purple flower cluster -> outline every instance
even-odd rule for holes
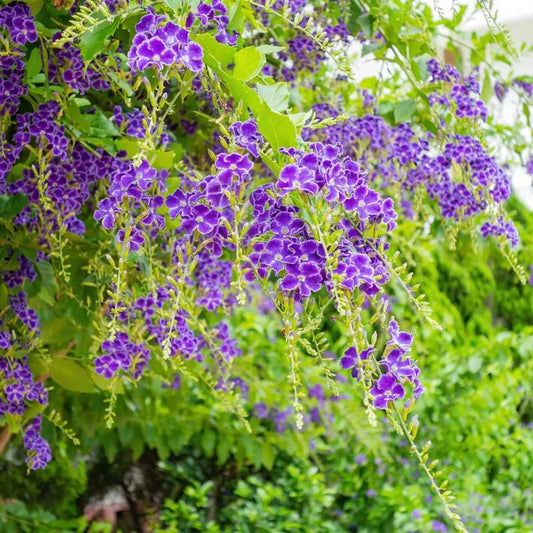
[[[33,15],[31,13],[30,7],[25,3],[16,1],[9,4],[0,10],[0,25],[8,31],[11,39],[14,43],[21,46],[29,42],[35,42],[38,37]]]
[[[102,356],[97,357],[94,361],[95,371],[107,379],[111,379],[120,370],[130,374],[133,379],[139,379],[147,366],[150,359],[150,352],[144,343],[136,344],[130,340],[127,334],[123,332],[118,332],[114,341],[104,341],[101,347],[104,352]]]
[[[102,223],[104,229],[111,230],[117,227],[117,219],[121,214],[129,226],[128,233],[123,229],[118,230],[118,240],[123,243],[127,236],[127,243],[129,251],[134,252],[138,251],[145,241],[145,233],[147,229],[155,233],[164,226],[164,217],[157,212],[164,205],[164,198],[156,192],[164,189],[166,177],[169,173],[165,170],[157,171],[150,166],[147,161],[143,161],[138,167],[127,161],[117,161],[114,171],[111,175],[107,197],[100,201],[94,214],[94,218]],[[145,214],[138,221],[135,215],[139,213]]]
[[[42,416],[39,415],[26,425],[24,432],[23,443],[27,453],[26,463],[31,470],[36,470],[45,467],[50,461],[52,457],[49,445],[40,433],[42,424]]]
[[[0,356],[0,379],[2,383],[2,388],[0,391],[0,415],[7,413],[18,415],[23,415],[26,409],[26,402],[36,402],[42,405],[48,405],[48,394],[42,383],[34,380],[28,364],[27,358],[17,359]]]
[[[229,197],[235,197],[246,185],[250,181],[253,164],[247,156],[236,153],[220,153],[215,162],[216,173],[205,177],[202,181],[193,185],[183,176],[183,185],[167,197],[166,203],[170,217],[175,220],[179,215],[181,222],[177,232],[197,235],[209,240],[208,251],[216,257],[220,257],[224,243],[228,235],[224,220],[231,221],[234,215],[230,207]]]
[[[424,389],[418,378],[420,371],[417,365],[408,355],[412,344],[413,338],[411,334],[399,330],[397,322],[391,319],[388,329],[389,337],[387,344],[386,355],[378,363],[385,368],[386,372],[379,377],[375,382],[373,387],[370,392],[374,399],[374,404],[377,409],[386,409],[389,402],[404,398],[405,394],[405,383],[412,384],[414,397],[417,398],[422,394]]]
[[[108,81],[98,72],[90,66],[85,66],[80,50],[70,43],[66,43],[61,49],[55,49],[54,57],[50,58],[48,70],[48,74],[55,83],[60,84],[64,81],[71,89],[79,91],[82,95],[90,89],[99,91],[109,89],[110,85]]]
[[[503,83],[498,81],[494,84],[494,91],[497,98],[501,103],[504,99],[509,89],[509,87]]]
[[[35,310],[28,307],[27,300],[27,295],[23,290],[15,294],[10,294],[9,299],[11,308],[24,325],[26,325],[31,331],[39,331],[41,324]]]
[[[14,50],[12,54],[4,55],[0,56],[0,115],[9,114],[14,114],[17,110],[20,102],[20,98],[27,93],[27,88],[23,81],[25,73],[25,62]]]
[[[502,215],[493,223],[487,222],[482,225],[480,229],[481,233],[486,239],[489,235],[495,237],[504,236],[506,240],[510,242],[512,246],[518,246],[520,239],[518,232],[512,221],[508,220],[506,221]]]
[[[478,140],[466,135],[451,136],[441,153],[436,155],[429,138],[420,138],[409,124],[400,124],[396,127],[389,126],[380,116],[368,115],[361,118],[351,118],[333,126],[329,126],[316,133],[309,129],[303,131],[303,136],[307,141],[318,138],[335,145],[342,145],[346,155],[358,155],[360,164],[373,168],[369,179],[385,187],[399,182],[402,192],[401,205],[405,205],[409,215],[411,210],[409,198],[418,188],[424,188],[431,199],[436,200],[442,216],[460,221],[490,212],[492,206],[505,202],[511,195],[511,182],[509,176],[493,157],[489,155]],[[317,118],[334,117],[338,114],[333,107],[321,104],[314,107]],[[439,66],[439,75],[445,80],[454,79],[454,70],[450,67],[450,72],[442,71]]]
[[[39,173],[36,167],[23,169],[22,178],[5,186],[6,192],[10,194],[24,194],[28,199],[28,204],[14,220],[15,223],[39,230],[40,221],[45,221],[48,231],[58,231],[58,213],[62,223],[67,231],[78,234],[84,234],[85,226],[78,216],[84,206],[90,201],[95,184],[120,164],[120,160],[101,152],[91,153],[77,143],[71,150],[63,126],[58,123],[59,106],[56,102],[40,105],[36,112],[23,114],[18,117],[18,131],[13,135],[14,146],[6,146],[10,151],[6,167],[7,173],[20,155],[23,148],[34,141],[42,148],[48,160],[46,172],[46,196],[47,206],[51,206],[53,210],[45,209],[39,188]]]
[[[31,282],[35,280],[37,276],[35,269],[31,261],[24,255],[17,256],[18,268],[14,270],[7,268],[3,270],[2,277],[4,282],[7,286],[9,290],[16,287],[22,286],[26,279]]]
[[[191,27],[197,19],[201,26],[209,30],[216,28],[217,32],[215,37],[218,42],[234,46],[237,42],[239,34],[235,31],[229,31],[227,28],[230,21],[226,7],[221,0],[211,0],[211,2],[200,1],[195,11],[189,13],[185,27]]]
[[[33,402],[44,406],[48,405],[48,393],[42,382],[35,381],[30,370],[27,357],[16,359],[6,356],[0,356],[0,381],[1,385],[0,392],[0,416],[8,413],[12,415],[23,416],[28,408],[28,403]],[[49,444],[40,436],[41,422],[41,417],[37,416],[26,425],[24,433],[24,445],[27,451],[26,463],[33,470],[45,467],[51,459]],[[11,343],[8,332],[0,331],[0,349],[5,350],[10,349]]]
[[[453,66],[448,64],[444,65],[440,65],[434,58],[427,62],[427,67],[431,82],[445,84],[446,90],[443,94],[440,88],[430,95],[430,101],[432,105],[439,104],[444,106],[448,106],[450,102],[449,96],[455,104],[455,113],[458,118],[470,118],[481,117],[482,120],[486,121],[488,112],[485,103],[479,98],[480,90],[479,83],[475,74],[471,75],[466,78],[462,78],[458,70]],[[447,87],[451,87],[448,93]]]
[[[143,71],[151,67],[161,70],[167,67],[180,66],[194,72],[201,72],[203,68],[203,51],[201,46],[191,40],[188,31],[167,20],[164,15],[156,15],[153,9],[149,8],[147,13],[136,26],[136,33],[128,55],[128,64],[133,71]]]
[[[533,83],[524,79],[516,79],[512,81],[512,85],[519,88],[524,91],[524,92],[529,99],[533,96]]]
[[[525,166],[525,169],[528,174],[532,176],[533,176],[533,155],[531,155],[528,160]]]

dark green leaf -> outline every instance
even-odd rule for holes
[[[76,332],[76,328],[72,321],[63,317],[62,317],[49,320],[44,323],[41,332],[41,341],[46,344],[53,344],[66,342],[72,339]]]
[[[95,388],[89,373],[86,368],[69,359],[63,358],[57,358],[52,363],[50,367],[50,374],[53,380],[62,387],[73,392],[87,393],[91,393],[95,392]]]
[[[4,218],[9,219],[13,218],[21,212],[28,203],[28,199],[26,195],[22,194],[17,194],[13,195],[0,195],[0,218]]]
[[[87,33],[83,33],[80,39],[80,48],[82,56],[85,61],[90,61],[104,49],[107,38],[113,34],[119,25],[120,19],[118,16],[111,21],[104,20],[93,29]]]

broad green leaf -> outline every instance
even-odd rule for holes
[[[259,113],[257,113],[257,122],[259,130],[275,151],[282,147],[294,147],[297,145],[296,140],[296,128],[294,124],[288,116],[272,111],[266,103],[262,102],[259,109]]]
[[[26,195],[22,194],[17,194],[13,195],[0,195],[0,218],[10,219],[13,218],[21,212],[28,203],[28,199]]]
[[[216,434],[214,430],[210,428],[206,428],[203,432],[201,436],[200,441],[202,448],[208,457],[210,457],[213,455],[216,439]]]
[[[50,368],[50,374],[53,380],[62,387],[73,392],[87,393],[91,393],[95,392],[95,388],[89,372],[88,370],[72,360],[65,358],[58,358],[52,361]]]
[[[285,111],[288,106],[290,93],[289,92],[288,84],[281,82],[273,85],[267,85],[257,84],[257,91],[259,95],[268,105],[273,111],[280,112]]]
[[[90,135],[99,138],[104,138],[111,137],[119,135],[119,131],[113,122],[105,115],[101,111],[93,114],[87,114],[83,115],[84,120],[86,120],[90,125]]]
[[[227,460],[231,452],[232,440],[227,433],[221,432],[218,437],[216,448],[217,462],[220,465],[224,464]]]
[[[100,389],[115,393],[116,394],[124,394],[124,386],[122,380],[119,378],[107,379],[102,376],[98,374],[93,370],[91,370],[90,375],[91,378],[94,383]]]
[[[267,45],[262,45],[256,46],[257,50],[264,54],[270,54],[278,52],[284,50],[284,47],[271,45],[265,44]]]
[[[153,167],[158,170],[164,169],[168,170],[172,168],[175,155],[175,151],[160,150],[156,150],[154,156],[155,156],[152,163]]]
[[[240,35],[242,35],[244,27],[244,16],[242,7],[241,0],[237,0],[234,4],[229,7],[227,15],[229,20],[227,26],[227,30],[231,32],[236,31]]]
[[[23,0],[30,8],[31,12],[33,15],[37,15],[40,11],[43,5],[44,1],[45,0]]]
[[[211,35],[207,34],[197,35],[195,40],[201,45],[204,52],[204,62],[210,67],[215,70],[220,67],[225,67],[232,62],[235,54],[235,48],[229,45],[220,43]]]
[[[43,289],[44,289],[53,297],[59,288],[55,279],[54,271],[52,266],[49,262],[45,261],[41,261],[37,263],[37,269],[41,277]]]
[[[289,147],[297,145],[296,134],[296,128],[288,116],[272,111],[259,95],[242,81],[237,79],[221,68],[221,64],[218,59],[225,54],[227,59],[226,48],[232,48],[217,42],[212,36],[204,34],[196,38],[204,50],[204,60],[208,66],[212,68],[229,89],[235,101],[235,107],[241,101],[243,105],[243,115],[248,118],[248,107],[257,118],[259,130],[266,139],[276,151],[282,146]]]
[[[253,78],[259,74],[265,62],[264,55],[254,47],[247,47],[237,52],[234,57],[234,61],[235,65],[233,71],[233,76],[239,80],[243,81],[247,81]]]
[[[32,51],[28,60],[26,64],[26,75],[28,80],[30,80],[40,73],[43,65],[41,55],[40,48],[36,46]]]
[[[76,333],[76,327],[70,319],[63,317],[55,318],[47,321],[43,324],[41,332],[41,341],[46,344],[54,344],[67,342],[73,338]]]
[[[409,121],[412,117],[416,109],[416,103],[413,99],[409,99],[397,103],[394,107],[394,117],[396,122],[400,123]]]
[[[118,16],[111,21],[104,20],[93,29],[87,33],[83,33],[80,39],[80,48],[82,56],[85,61],[90,61],[104,49],[107,38],[113,34],[119,25],[120,19]]]
[[[271,470],[273,467],[275,459],[275,452],[273,447],[271,443],[265,440],[264,440],[262,444],[262,460],[263,464],[267,470]]]

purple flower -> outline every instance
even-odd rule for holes
[[[220,217],[218,212],[202,204],[196,204],[191,207],[181,216],[183,217],[182,230],[187,232],[191,232],[197,229],[201,234],[206,235],[213,231],[217,225]]]
[[[246,149],[255,157],[259,157],[258,145],[264,142],[262,135],[258,132],[258,128],[256,124],[252,119],[244,122],[236,122],[229,127],[229,131],[234,137],[234,142],[239,146]]]
[[[350,347],[345,351],[344,355],[341,359],[340,363],[343,369],[352,369],[351,376],[359,380],[359,360],[367,360],[370,354],[374,353],[374,347],[370,347],[362,351],[359,357],[355,347]]]
[[[419,372],[417,367],[415,366],[413,361],[408,358],[403,359],[404,352],[399,349],[393,349],[386,357],[379,362],[384,365],[389,373],[400,380],[405,378],[412,382]]]
[[[114,228],[115,222],[116,213],[121,210],[108,198],[105,198],[98,203],[98,209],[94,212],[94,217],[96,221],[102,221],[102,225],[105,229],[110,230]]]
[[[283,167],[276,185],[279,190],[280,188],[280,195],[284,196],[290,192],[295,190],[309,193],[310,194],[316,194],[318,191],[318,187],[311,172],[306,167],[300,168],[294,164]]]
[[[166,205],[168,209],[170,218],[174,219],[183,212],[183,211],[188,205],[188,199],[187,195],[183,193],[179,188],[176,191],[168,196],[166,200]]]
[[[215,164],[216,168],[220,170],[230,170],[240,176],[242,176],[249,173],[253,166],[252,162],[249,160],[248,156],[235,153],[229,154],[219,154],[216,159]]]
[[[203,51],[200,45],[196,43],[191,42],[183,46],[180,50],[180,57],[181,61],[186,68],[194,72],[201,72],[203,69]]]
[[[388,331],[390,338],[387,342],[388,345],[397,345],[400,350],[404,353],[410,350],[413,340],[413,336],[409,333],[400,331],[398,324],[395,320],[391,320],[388,327]]]
[[[309,262],[303,262],[299,263],[289,264],[285,267],[287,272],[281,283],[281,289],[289,291],[298,290],[300,295],[304,298],[309,297],[311,293],[320,290],[322,283],[322,277],[320,269],[315,263]]]
[[[104,378],[109,379],[113,377],[115,373],[119,370],[120,366],[119,362],[113,357],[109,355],[104,355],[95,359],[95,369],[96,373],[103,375]]]
[[[397,382],[394,376],[385,374],[378,378],[370,392],[374,399],[374,406],[379,409],[386,409],[389,402],[403,398],[405,394],[404,389],[401,384]]]

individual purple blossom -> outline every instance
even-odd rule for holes
[[[395,377],[399,380],[407,379],[410,381],[414,381],[420,370],[415,365],[413,361],[407,357],[404,359],[404,352],[396,347],[385,358],[380,361],[380,364],[384,365],[387,370],[387,373]]]
[[[278,193],[282,196],[288,194],[292,191],[297,191],[306,192],[310,194],[316,194],[318,191],[318,186],[315,181],[314,177],[310,170],[306,168],[301,168],[293,164],[285,166],[281,171],[276,185],[280,192]]]
[[[107,379],[112,378],[119,369],[120,365],[118,361],[113,357],[109,355],[104,355],[95,359],[95,371],[102,376]]]
[[[283,290],[290,291],[297,290],[301,297],[305,298],[309,297],[311,293],[320,290],[322,283],[322,274],[320,268],[316,263],[308,262],[297,262],[297,263],[286,265],[286,274],[283,278],[280,285]]]
[[[229,127],[229,132],[233,135],[233,139],[236,145],[246,149],[255,157],[259,157],[259,151],[258,146],[264,143],[262,135],[258,131],[257,124],[252,120],[248,120],[244,122],[237,121]]]
[[[112,230],[114,227],[117,213],[122,210],[109,198],[105,198],[98,203],[98,207],[94,214],[95,221],[101,221],[103,227],[107,230]]]
[[[400,331],[398,324],[395,320],[390,320],[388,328],[388,332],[390,337],[386,344],[391,345],[395,345],[404,353],[410,350],[413,340],[413,336],[406,332]]]
[[[213,231],[218,224],[220,216],[218,212],[202,204],[195,204],[184,212],[182,216],[183,220],[182,227],[182,231],[191,232],[197,229],[201,234],[206,235]]]
[[[359,380],[360,379],[359,372],[359,362],[367,360],[369,356],[375,351],[374,347],[370,347],[362,351],[359,356],[355,347],[349,347],[345,352],[343,357],[341,358],[340,363],[343,369],[351,369],[351,376]]]
[[[0,331],[0,349],[7,350],[12,346],[11,337],[9,332],[7,331]]]
[[[379,409],[386,409],[389,402],[403,398],[405,394],[405,391],[402,385],[398,382],[394,376],[386,374],[379,377],[375,382],[370,392],[374,399],[374,406]]]

